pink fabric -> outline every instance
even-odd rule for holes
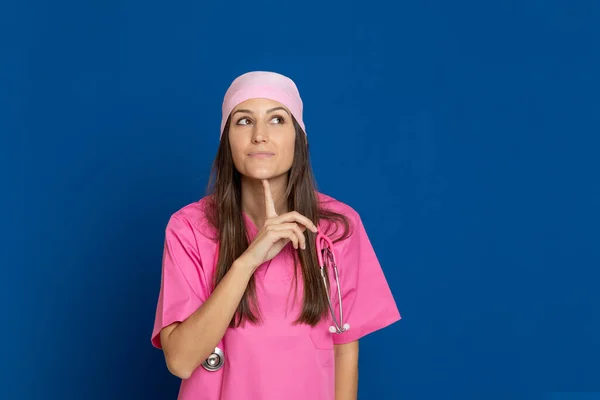
[[[303,104],[298,90],[294,82],[289,78],[283,75],[277,73],[264,71],[252,71],[244,74],[238,77],[232,82],[225,95],[222,107],[222,117],[220,133],[222,135],[227,120],[233,108],[242,102],[254,98],[265,98],[276,101],[287,107],[304,131],[306,133],[305,127],[302,116],[303,112]]]
[[[315,327],[292,324],[301,309],[302,282],[299,275],[297,291],[293,285],[294,269],[292,256],[294,249],[290,244],[270,262],[260,266],[255,273],[258,297],[263,323],[228,330],[218,346],[224,350],[225,366],[217,372],[209,372],[199,366],[190,378],[181,382],[178,400],[335,400],[334,344],[348,343],[387,326],[401,318],[383,272],[358,214],[350,207],[324,194],[319,194],[319,199],[328,208],[344,214],[349,218],[353,232],[349,238],[335,244],[342,290],[344,318],[350,325],[349,331],[338,335],[330,333],[328,329],[332,322],[331,315]],[[186,320],[208,298],[215,265],[217,246],[210,238],[215,233],[204,217],[206,198],[185,207],[173,214],[167,226],[162,273],[162,280],[151,341],[155,347],[160,348],[160,329],[173,322]],[[250,238],[254,238],[258,230],[244,213]],[[330,227],[324,221],[318,228],[326,233]],[[337,313],[336,289],[331,293]],[[335,282],[331,274],[330,281]]]

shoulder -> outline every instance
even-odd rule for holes
[[[360,220],[360,216],[357,210],[350,205],[324,193],[319,192],[317,197],[321,208],[331,212],[342,214],[353,222]]]
[[[361,216],[357,210],[349,204],[324,193],[319,192],[318,197],[319,207],[323,210],[329,213],[335,213],[341,215],[346,219],[348,224],[347,226],[348,230],[347,235],[341,235],[345,238],[355,236],[354,233],[361,230],[362,225]],[[338,229],[343,228],[344,223],[337,218],[325,222],[324,228],[326,233],[332,232],[329,230],[333,228],[333,232],[338,232]]]
[[[197,237],[197,239],[204,238],[210,240],[214,239],[216,236],[216,231],[210,222],[209,217],[211,197],[207,196],[195,202],[187,204],[171,214],[167,224],[167,231],[174,229],[179,229],[184,228]]]

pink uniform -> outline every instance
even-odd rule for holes
[[[350,219],[351,236],[335,244],[335,252],[339,271],[345,322],[349,323],[351,329],[341,334],[330,334],[331,315],[315,327],[293,324],[301,309],[302,280],[299,275],[297,290],[294,289],[293,251],[297,251],[289,244],[275,258],[259,267],[255,272],[256,286],[262,321],[259,325],[245,324],[239,328],[229,328],[219,346],[225,354],[225,364],[219,371],[210,372],[199,366],[189,379],[182,380],[178,400],[334,400],[334,344],[348,343],[389,325],[401,318],[391,292],[359,215],[351,207],[324,194],[319,194],[319,199],[326,208],[343,214]],[[206,198],[182,208],[173,215],[167,225],[161,286],[151,344],[161,349],[159,331],[171,323],[184,320],[200,307],[210,294],[209,289],[214,274],[217,246],[212,239],[214,231],[204,216]],[[332,302],[338,315],[337,293],[334,275],[330,274]],[[243,214],[252,240],[258,231],[249,218]],[[327,226],[321,224],[318,229],[327,231]]]

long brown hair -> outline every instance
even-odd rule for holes
[[[226,123],[217,153],[213,165],[208,190],[207,218],[216,230],[219,244],[219,251],[213,285],[216,286],[224,277],[233,263],[248,248],[249,243],[241,205],[241,176],[234,166],[229,141],[230,118]],[[328,232],[334,243],[349,237],[349,222],[345,216],[327,209],[318,202],[316,185],[309,159],[308,140],[300,125],[292,118],[295,130],[295,146],[293,163],[288,173],[288,182],[285,194],[289,210],[297,211],[318,225],[320,220],[326,220],[332,222],[327,226],[334,227],[333,231]],[[315,326],[328,311],[327,295],[323,285],[316,254],[315,234],[305,229],[306,243],[306,250],[294,252],[295,270],[296,277],[299,263],[304,289],[302,310],[296,322]],[[245,320],[255,324],[260,320],[254,276],[252,277],[229,326],[234,327],[241,325]],[[340,235],[337,231],[339,226],[344,227]]]

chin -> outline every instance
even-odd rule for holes
[[[278,173],[277,171],[267,170],[254,170],[252,171],[246,171],[245,176],[250,179],[263,180],[269,180],[280,176],[283,173]]]
[[[255,170],[253,171],[246,171],[245,175],[247,178],[260,180],[267,179],[271,179],[276,176],[278,175],[272,171],[264,170]]]

